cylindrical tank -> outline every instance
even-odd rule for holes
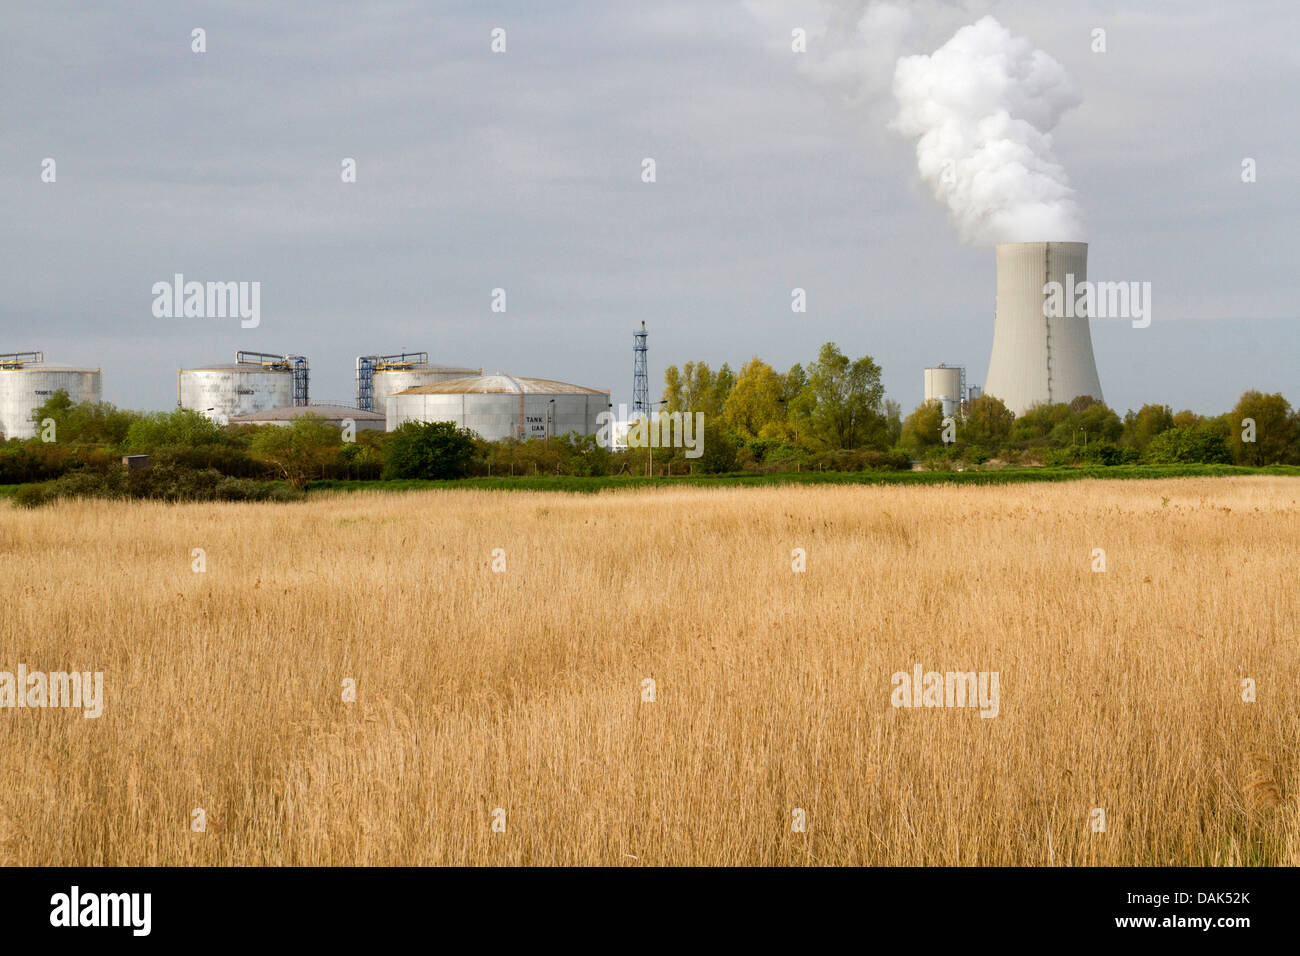
[[[59,390],[66,391],[73,403],[102,401],[102,373],[100,369],[92,369],[32,364],[19,367],[0,368],[0,431],[5,439],[27,439],[39,434],[39,423],[32,421],[32,412],[43,405]]]
[[[939,400],[945,398],[957,402],[961,400],[963,368],[959,366],[955,367],[939,366],[924,369],[924,397],[925,401]]]
[[[178,370],[178,403],[180,407],[196,410],[220,424],[225,425],[230,417],[294,404],[293,373],[287,368],[274,369],[250,363],[233,363]]]
[[[482,369],[435,365],[415,365],[405,368],[380,368],[373,373],[373,389],[372,406],[374,411],[382,415],[386,413],[388,396],[413,387],[428,385],[459,378],[477,376],[482,373]]]
[[[387,405],[387,426],[390,431],[407,421],[449,421],[473,431],[488,440],[542,438],[575,432],[583,436],[595,434],[600,430],[600,414],[609,411],[609,392],[550,380],[496,374],[470,377],[410,388],[390,396]]]
[[[1103,400],[1091,341],[1088,315],[1074,315],[1073,291],[1087,281],[1087,243],[1075,242],[1000,243],[996,248],[997,294],[993,347],[984,393],[999,398],[1017,416],[1039,403],[1067,403],[1083,394]],[[1049,308],[1049,283],[1058,283],[1060,309]]]

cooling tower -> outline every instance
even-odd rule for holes
[[[996,247],[997,291],[993,349],[983,392],[1000,398],[1017,416],[1039,403],[1066,403],[1083,394],[1103,400],[1094,357],[1087,316],[1045,316],[1046,284],[1054,281],[1069,289],[1069,274],[1077,287],[1087,279],[1087,242],[1030,242],[1000,244]]]

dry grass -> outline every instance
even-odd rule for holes
[[[835,487],[649,491],[580,496],[462,491],[321,497],[299,506],[66,503],[32,513],[0,508],[0,669],[103,670],[107,701],[98,721],[67,710],[0,710],[0,862],[28,864],[1300,864],[1300,480],[1250,477],[958,488]],[[934,670],[998,670],[1002,713],[890,707],[891,674],[919,664]],[[189,832],[194,807],[207,810],[208,832]],[[807,573],[791,573],[793,547],[807,549]],[[206,549],[207,573],[191,572],[193,547]],[[1092,808],[1106,810],[1106,833],[1090,832]],[[807,810],[807,833],[791,832],[794,807]],[[507,810],[505,834],[490,832],[494,807]],[[1090,553],[1104,547],[1109,570],[1093,574]],[[507,572],[492,573],[491,549],[505,548]],[[345,677],[357,680],[358,702],[340,701]],[[1242,678],[1256,680],[1258,702],[1241,701]],[[641,702],[642,678],[657,681],[657,701]]]

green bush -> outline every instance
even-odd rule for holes
[[[51,502],[57,497],[57,493],[47,483],[22,485],[13,493],[12,498],[15,506],[26,508],[36,508]]]
[[[1160,433],[1151,440],[1147,448],[1144,460],[1150,463],[1162,464],[1183,463],[1232,463],[1232,455],[1227,440],[1210,425],[1204,425],[1174,427]]]
[[[278,476],[274,467],[253,457],[246,449],[224,444],[207,443],[193,447],[168,447],[154,452],[151,457],[151,465],[174,465],[184,468],[203,470],[214,469],[223,475],[235,478],[268,480]]]
[[[709,421],[704,430],[700,457],[695,459],[695,469],[702,474],[719,474],[733,471],[737,468],[738,454],[738,446],[726,429]]]
[[[941,445],[929,449],[924,455],[923,460],[928,470],[952,470],[959,453],[954,445]]]
[[[51,482],[20,486],[13,494],[16,506],[31,508],[38,507],[59,498],[83,498],[182,501],[300,501],[305,495],[281,484],[224,476],[214,469],[190,469],[169,464],[138,469],[82,470],[69,473]]]
[[[407,421],[392,432],[384,450],[385,464],[383,475],[385,479],[450,479],[461,478],[467,475],[476,450],[474,433],[451,422],[434,422],[426,423]]]
[[[119,457],[112,449],[96,446],[81,446],[56,442],[46,443],[36,439],[0,443],[0,484],[22,484],[51,480],[71,471],[83,468],[101,469],[119,465]]]
[[[594,477],[608,475],[610,460],[610,452],[597,444],[594,436],[582,436],[571,433],[557,437],[556,444],[564,460],[561,467],[569,475],[584,477]]]
[[[305,496],[305,492],[287,485],[278,483],[267,483],[263,485],[265,496],[262,500],[281,503],[285,503],[303,500]]]
[[[1083,459],[1089,462],[1109,467],[1125,464],[1133,464],[1139,462],[1141,455],[1135,447],[1126,447],[1122,448],[1109,441],[1091,443],[1083,449]]]
[[[155,449],[175,446],[194,448],[199,446],[220,444],[223,440],[222,427],[201,413],[191,409],[179,408],[169,412],[157,412],[146,415],[131,423],[125,434],[124,447],[131,452],[147,452]]]
[[[251,479],[226,477],[218,481],[214,489],[214,496],[217,500],[228,501],[237,501],[258,500],[262,484]]]
[[[886,470],[911,471],[911,460],[906,451],[900,448],[895,448],[885,452],[872,451],[868,453],[867,461],[870,468],[877,468]]]
[[[1085,453],[1083,446],[1079,445],[1070,445],[1062,448],[1047,448],[1042,453],[1042,463],[1049,467],[1060,467],[1077,464],[1083,461]]]

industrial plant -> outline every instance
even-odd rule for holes
[[[482,368],[430,363],[427,351],[359,355],[356,359],[356,404],[342,402],[315,404],[310,403],[309,366],[306,357],[239,351],[234,362],[178,371],[178,406],[198,411],[219,423],[287,425],[302,415],[313,414],[340,426],[350,420],[358,430],[395,428],[407,421],[451,421],[489,440],[541,438],[572,432],[595,434],[599,428],[597,416],[610,408],[610,392],[544,379],[511,376],[503,373],[484,375]]]
[[[308,413],[340,426],[350,421],[356,429],[394,429],[406,422],[450,421],[491,441],[545,438],[574,432],[585,436],[600,433],[601,417],[611,411],[610,391],[539,378],[484,373],[482,368],[430,363],[428,351],[360,354],[355,358],[356,401],[310,402],[310,364],[304,355],[237,351],[234,361],[177,370],[177,406],[201,413],[217,423],[286,425]],[[997,290],[992,353],[984,391],[1000,399],[1018,417],[1036,404],[1067,402],[1081,395],[1102,399],[1087,316],[1045,314],[1047,284],[1078,287],[1087,280],[1087,244],[1082,242],[1019,242],[996,246]],[[5,438],[31,438],[38,432],[31,413],[61,388],[75,402],[102,400],[101,370],[45,365],[42,352],[0,354],[0,428]],[[982,389],[968,383],[965,365],[941,363],[924,369],[924,401],[940,403],[945,415],[965,414]],[[647,328],[643,321],[633,334],[633,416],[650,415],[658,404],[650,399]]]
[[[99,402],[102,397],[102,374],[100,369],[45,365],[42,351],[0,354],[0,437],[7,439],[25,439],[34,437],[38,432],[38,423],[32,420],[32,412],[43,405],[58,391],[65,391],[73,402]]]

